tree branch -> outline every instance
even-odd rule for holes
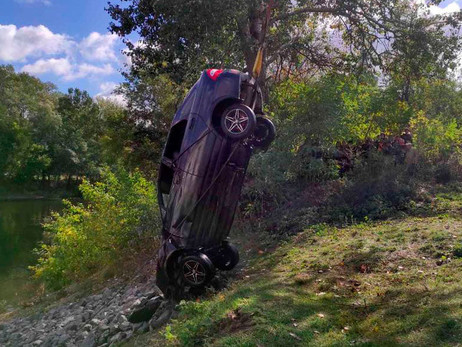
[[[285,20],[285,19],[302,14],[309,13],[336,13],[338,12],[338,8],[328,7],[316,7],[314,8],[311,7],[307,8],[300,8],[289,13],[286,13],[278,16],[272,19],[271,24],[277,21]]]

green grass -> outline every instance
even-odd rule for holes
[[[132,345],[239,346],[392,346],[396,345],[425,346],[457,346],[462,340],[462,221],[460,217],[461,196],[442,196],[438,199],[451,200],[459,213],[449,213],[434,217],[419,218],[411,217],[399,220],[376,223],[365,223],[343,228],[315,226],[297,235],[271,253],[255,256],[245,273],[227,290],[197,302],[183,302],[178,318],[160,330],[139,336],[132,341]]]

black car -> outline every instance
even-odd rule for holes
[[[249,160],[254,149],[266,149],[275,137],[275,129],[271,121],[263,115],[261,92],[256,82],[250,75],[234,70],[209,69],[203,72],[200,78],[192,88],[175,114],[162,157],[158,181],[158,198],[163,225],[161,246],[158,254],[157,273],[157,285],[167,296],[172,294],[171,290],[205,286],[214,276],[216,270],[231,270],[239,262],[239,255],[235,246],[226,241],[231,228]]]

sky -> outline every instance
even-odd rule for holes
[[[104,9],[107,4],[107,0],[0,0],[0,64],[12,64],[17,71],[25,72],[38,77],[42,80],[54,83],[60,91],[66,92],[71,87],[86,90],[93,96],[108,96],[117,84],[124,80],[120,72],[126,62],[126,58],[121,52],[124,46],[118,37],[109,33],[108,28],[110,17]]]
[[[107,0],[0,0],[0,65],[7,64],[13,65],[17,71],[25,72],[38,77],[44,81],[51,82],[57,86],[60,91],[65,92],[71,87],[86,90],[93,96],[117,98],[110,95],[113,90],[123,79],[120,72],[127,61],[125,56],[121,52],[124,46],[118,37],[109,33],[107,28],[111,19],[104,9],[107,4]],[[448,0],[441,3],[438,7],[434,6],[430,9],[433,14],[460,11],[462,4],[462,0]]]

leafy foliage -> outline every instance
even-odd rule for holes
[[[411,126],[414,130],[417,148],[418,147],[423,155],[427,158],[435,161],[448,158],[450,154],[460,148],[462,144],[462,130],[459,126],[455,117],[448,122],[437,118],[435,119],[430,119],[424,116],[423,112],[419,112],[411,121]]]
[[[70,180],[82,177],[97,177],[103,165],[114,165],[120,161],[130,168],[138,166],[140,159],[131,155],[136,142],[134,137],[135,129],[124,108],[106,100],[94,100],[87,92],[76,89],[70,89],[67,94],[58,93],[54,86],[24,73],[16,73],[11,66],[0,66],[0,183],[4,185],[12,183],[25,187],[39,180],[44,186],[53,185],[64,178]]]
[[[86,180],[80,187],[84,202],[80,203],[66,202],[66,207],[61,214],[54,214],[52,220],[44,225],[45,229],[50,237],[50,243],[44,244],[39,251],[40,257],[37,265],[33,267],[36,277],[42,279],[52,288],[58,288],[72,281],[77,281],[102,269],[119,265],[130,252],[134,252],[144,243],[156,245],[157,231],[160,227],[158,213],[155,207],[157,203],[155,190],[151,184],[143,178],[139,171],[130,174],[122,169],[115,173],[105,169],[101,181],[93,184]]]
[[[372,152],[368,158],[359,163],[349,175],[341,190],[333,196],[328,208],[330,219],[346,222],[354,220],[360,221],[366,219],[382,219],[395,215],[400,211],[404,211],[409,208],[411,202],[416,196],[416,189],[417,181],[413,179],[408,173],[405,166],[396,164],[393,157],[387,157],[377,152]]]

